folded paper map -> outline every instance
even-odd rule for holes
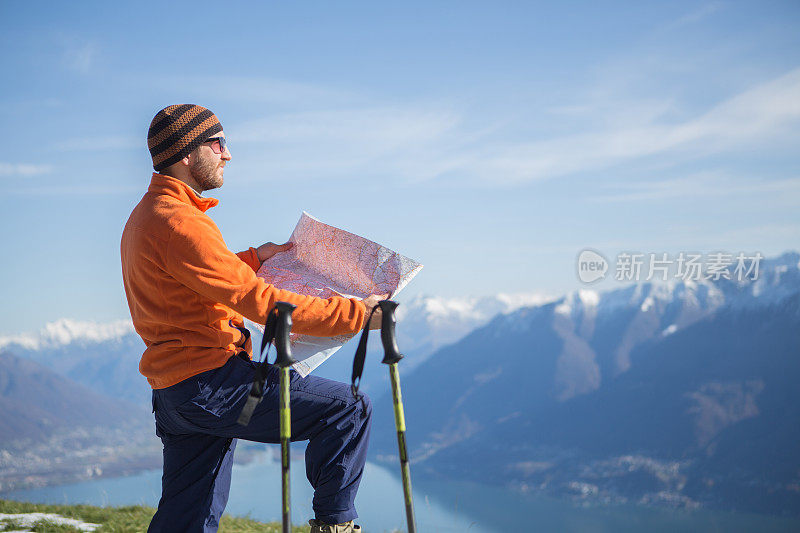
[[[421,264],[367,239],[321,222],[304,211],[289,240],[295,245],[288,251],[279,253],[262,263],[257,275],[276,287],[297,293],[325,298],[338,295],[350,298],[364,298],[371,295],[389,293],[389,298],[394,297],[423,268]],[[290,337],[292,354],[297,361],[292,367],[302,376],[306,376],[354,336],[318,337],[292,333]]]

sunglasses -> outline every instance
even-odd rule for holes
[[[225,137],[213,137],[208,139],[200,144],[212,143],[211,146],[212,151],[217,154],[223,154],[227,149],[227,142]]]

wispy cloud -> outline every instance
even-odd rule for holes
[[[715,235],[715,244],[722,249],[758,250],[768,255],[775,255],[797,248],[796,243],[800,241],[800,225],[783,223],[781,224],[772,224],[756,225],[733,228]]]
[[[697,8],[690,12],[680,17],[668,26],[671,29],[687,25],[694,24],[721,10],[725,5],[721,2],[711,2]]]
[[[695,157],[723,152],[785,136],[793,132],[795,137],[800,123],[800,68],[738,94],[687,120],[669,123],[659,118],[656,112],[638,123],[627,123],[591,132],[564,136],[549,140],[524,143],[510,143],[481,149],[469,160],[469,168],[483,176],[493,176],[498,183],[519,183],[556,177],[584,171],[595,171],[648,156],[684,153]]]
[[[457,110],[408,105],[335,109],[311,112],[281,114],[257,119],[236,125],[230,131],[231,143],[258,144],[264,147],[261,153],[276,173],[290,173],[327,175],[343,172],[357,172],[383,173],[407,180],[430,179],[455,165],[446,153],[459,153],[452,145],[464,142],[467,135],[460,126],[461,116]]]
[[[51,165],[15,163],[0,162],[0,176],[21,176],[25,177],[46,174],[52,172],[53,168]]]
[[[638,202],[676,198],[702,198],[728,196],[746,196],[751,197],[766,194],[775,199],[779,199],[792,204],[800,204],[800,178],[777,179],[767,181],[761,180],[734,178],[724,173],[714,172],[702,172],[676,178],[654,181],[632,181],[624,184],[624,191],[597,195],[587,198],[591,202]],[[619,184],[608,188],[620,188]]]
[[[296,107],[302,109],[336,106],[350,106],[364,101],[365,97],[361,92],[346,88],[274,78],[237,76],[206,76],[200,77],[175,75],[159,77],[156,81],[159,86],[169,86],[180,87],[185,102],[195,102],[201,104],[210,101],[220,101],[237,103],[261,103],[273,106]],[[153,84],[152,79],[145,82],[139,79],[131,79],[132,84]]]
[[[413,143],[424,144],[438,139],[454,129],[460,118],[454,113],[437,110],[426,111],[411,106],[399,107],[356,108],[285,114],[247,122],[238,126],[237,138],[247,142],[278,142],[285,143],[308,142],[335,142],[361,144],[368,141],[380,153]]]
[[[73,185],[41,185],[26,187],[7,188],[3,191],[9,195],[32,196],[100,196],[124,194],[137,193],[141,191],[141,188],[133,185],[120,185],[112,184],[104,185],[100,184],[94,185]]]
[[[89,137],[73,138],[55,143],[52,147],[59,151],[105,151],[116,150],[141,149],[144,145],[145,141],[141,138],[137,138],[130,136],[115,136],[111,136]]]
[[[569,115],[575,119],[574,133],[563,133],[552,138],[526,141],[503,129],[508,122],[508,117],[496,117],[483,129],[472,127],[469,118],[481,110],[408,104],[389,106],[333,106],[328,110],[272,115],[237,124],[228,131],[233,142],[261,144],[276,174],[289,172],[323,175],[342,172],[380,172],[412,183],[443,178],[467,185],[511,186],[628,164],[647,157],[660,157],[664,166],[673,166],[688,158],[697,158],[753,146],[798,135],[800,123],[800,71],[799,67],[773,79],[753,86],[714,105],[691,113],[685,112],[675,99],[666,98],[607,102],[579,102],[550,109],[545,113]]]
[[[98,47],[95,43],[89,42],[80,42],[73,39],[65,39],[63,43],[62,63],[67,69],[84,74],[89,72],[93,65],[98,54]]]

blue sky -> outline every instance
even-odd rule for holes
[[[128,215],[147,187],[152,170],[146,146],[146,130],[155,111],[173,103],[196,103],[212,109],[222,121],[233,154],[223,188],[211,194],[222,202],[211,211],[232,250],[288,238],[303,209],[323,221],[371,238],[423,263],[425,268],[400,297],[423,293],[450,296],[521,292],[558,294],[581,287],[575,272],[576,255],[588,246],[612,257],[619,252],[744,251],[773,256],[800,244],[800,4],[793,2],[552,3],[500,2],[406,2],[391,6],[373,2],[150,3],[40,3],[32,5],[0,1],[1,118],[5,132],[0,162],[2,241],[0,334],[31,330],[57,318],[108,320],[128,316],[120,275],[119,238]]]

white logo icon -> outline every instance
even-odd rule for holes
[[[585,283],[590,283],[604,278],[609,268],[608,261],[600,254],[594,250],[586,249],[580,252],[577,261],[577,271],[579,279]]]

